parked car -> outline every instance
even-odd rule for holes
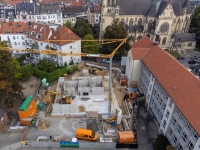
[[[109,59],[103,59],[103,62],[106,63],[110,63]]]
[[[189,64],[196,64],[197,62],[193,60],[189,60],[188,63]]]
[[[178,56],[177,59],[181,60],[182,58],[182,60],[186,59],[182,56]]]

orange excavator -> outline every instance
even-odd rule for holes
[[[52,91],[47,91],[46,90],[45,95],[57,95],[61,97],[62,99],[60,103],[65,104],[71,104],[72,100],[72,96],[68,96],[58,92]]]

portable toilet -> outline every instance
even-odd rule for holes
[[[32,96],[27,96],[26,98],[20,107],[18,111],[18,112],[22,126],[23,125],[29,126],[31,124],[31,120],[35,118],[37,110],[36,104],[35,100],[32,99]]]

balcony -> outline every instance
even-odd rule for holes
[[[49,45],[51,46],[47,45],[46,44],[45,49],[56,50],[58,49],[56,48],[58,47],[54,46]]]
[[[38,43],[36,42],[26,42],[26,48],[29,49],[39,49]]]

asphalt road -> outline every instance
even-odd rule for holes
[[[185,52],[187,53],[182,53],[181,56],[182,56],[186,59],[177,60],[184,66],[186,67],[184,68],[190,69],[190,64],[188,64],[188,61],[192,59],[189,59],[194,56],[200,56],[200,52],[199,51],[189,50],[187,51]],[[192,72],[196,77],[197,75],[193,70]]]

